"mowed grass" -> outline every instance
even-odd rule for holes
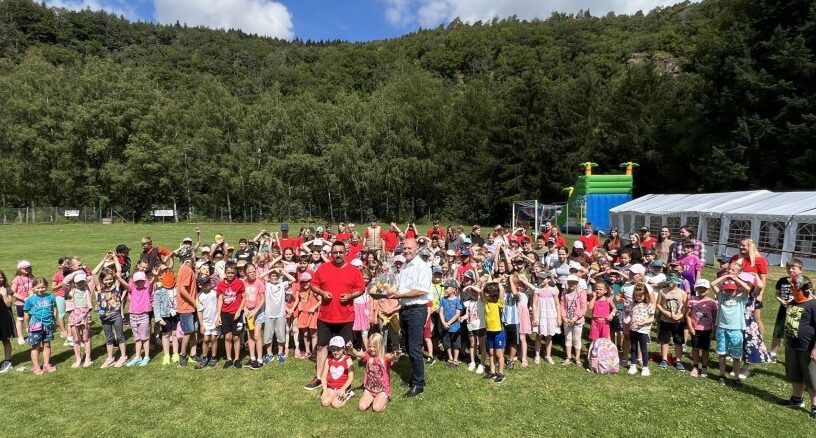
[[[718,385],[715,365],[709,379],[695,379],[673,370],[661,371],[652,363],[652,377],[621,375],[597,376],[577,367],[545,364],[509,371],[507,381],[500,385],[486,381],[462,367],[450,370],[440,363],[426,368],[427,387],[424,395],[408,401],[401,397],[411,370],[407,358],[400,360],[392,375],[394,398],[383,414],[359,413],[356,406],[361,390],[343,410],[319,408],[319,391],[307,392],[302,387],[314,373],[312,362],[290,359],[283,365],[271,365],[257,371],[216,368],[202,371],[160,366],[160,356],[145,368],[98,369],[104,349],[99,323],[94,324],[94,368],[70,370],[74,353],[59,340],[53,342],[58,372],[37,377],[28,372],[11,372],[0,376],[3,393],[10,406],[3,425],[7,436],[235,436],[283,434],[287,436],[340,436],[376,434],[391,436],[485,436],[489,435],[520,436],[546,435],[557,436],[738,436],[769,435],[812,436],[814,425],[804,412],[777,407],[776,402],[790,395],[781,363],[751,367],[753,374],[741,389]],[[0,227],[0,266],[11,278],[16,261],[25,257],[33,263],[35,275],[51,276],[61,255],[80,255],[93,267],[104,251],[124,242],[139,253],[138,238],[150,234],[156,243],[173,249],[184,236],[194,237],[191,224],[162,224],[158,225],[57,225]],[[260,228],[277,229],[277,225],[201,225],[203,239],[210,241],[215,233],[224,233],[230,242],[255,235]],[[783,271],[774,267],[763,313],[767,333],[771,333],[777,308],[771,288]],[[29,347],[14,345],[13,364],[30,370]],[[355,386],[362,382],[362,369],[356,368]],[[557,360],[564,356],[562,346],[555,347]],[[706,268],[706,278],[713,278],[713,269]]]

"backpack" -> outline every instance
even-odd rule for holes
[[[619,372],[619,358],[617,346],[609,339],[605,338],[599,338],[592,342],[588,351],[589,371],[599,374],[615,374]]]

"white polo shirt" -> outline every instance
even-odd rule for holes
[[[419,256],[415,256],[410,262],[404,264],[397,279],[397,289],[400,294],[405,293],[411,290],[418,290],[426,293],[425,297],[402,298],[399,303],[403,306],[422,304],[426,304],[431,301],[432,297],[431,291],[432,285],[432,271],[430,266],[422,260]]]

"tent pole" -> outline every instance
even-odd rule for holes
[[[539,228],[539,215],[538,202],[536,198],[534,206],[535,208],[534,227],[533,234],[531,235],[535,236],[538,232]]]

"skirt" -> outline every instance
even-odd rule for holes
[[[521,335],[526,335],[532,333],[530,311],[527,306],[519,306],[518,311],[519,322],[518,320],[519,333]]]
[[[552,299],[551,298],[545,299],[536,298],[539,312],[538,317],[538,326],[534,328],[534,333],[545,336],[553,336],[561,333],[561,327],[557,324],[558,316],[558,312]]]
[[[298,317],[298,329],[309,329],[316,330],[317,326],[317,312],[313,313],[304,312],[299,313],[301,314]]]
[[[15,337],[14,332],[15,330],[14,319],[9,308],[4,306],[3,303],[0,303],[0,339],[10,339]]]
[[[85,325],[89,325],[90,319],[90,308],[76,308],[69,314],[69,326],[73,327]]]
[[[354,316],[353,331],[366,331],[370,329],[370,321],[368,303],[354,303],[353,307],[354,309]]]

